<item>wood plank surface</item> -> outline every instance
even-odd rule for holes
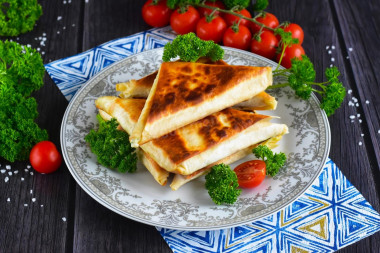
[[[71,223],[74,206],[74,199],[75,183],[64,163],[57,172],[50,175],[43,175],[35,172],[31,169],[27,169],[28,162],[18,162],[14,164],[1,160],[2,170],[7,165],[11,165],[13,174],[9,176],[9,181],[5,183],[5,174],[0,174],[0,252],[65,252],[67,248],[72,249]],[[80,2],[76,1],[69,4],[63,4],[63,1],[40,1],[44,12],[33,31],[12,39],[26,45],[28,44],[44,53],[43,57],[44,63],[79,53],[76,41],[78,34],[77,29],[71,25],[77,23],[80,16]],[[44,79],[45,85],[38,91],[34,95],[38,103],[39,118],[38,123],[41,128],[47,129],[50,140],[60,148],[59,136],[61,120],[68,103],[48,75],[46,74]],[[45,43],[40,43],[45,36]],[[14,174],[15,170],[19,173]]]
[[[357,188],[376,210],[380,212],[379,195],[380,134],[377,132],[380,128],[380,73],[380,52],[377,48],[380,35],[380,5],[378,1],[332,0],[313,1],[315,0],[293,1],[270,0],[268,10],[276,15],[281,22],[287,20],[300,24],[305,31],[305,39],[303,45],[307,54],[315,64],[318,81],[323,80],[323,70],[331,64],[338,66],[342,73],[342,82],[353,94],[348,94],[342,108],[333,116],[329,118],[332,134],[332,142],[330,156],[353,185]],[[65,164],[55,173],[50,175],[32,174],[33,169],[27,169],[28,162],[10,163],[0,159],[1,169],[5,169],[5,165],[11,165],[12,169],[0,175],[0,252],[172,252],[154,227],[142,224],[123,217],[100,205],[81,189],[71,176]],[[44,12],[33,31],[12,39],[24,44],[29,44],[43,52],[44,63],[73,55],[113,39],[130,35],[150,28],[141,18],[141,8],[145,1],[123,1],[111,0],[103,1],[83,0],[79,1],[63,0],[40,1]],[[60,147],[59,137],[61,120],[68,103],[48,75],[46,74],[44,87],[34,94],[39,105],[38,125],[48,130],[50,140]],[[380,232],[339,251],[341,252],[380,252]],[[354,96],[358,99],[359,107],[349,105]],[[331,54],[326,50],[326,46],[330,46]],[[356,116],[352,123],[351,114]],[[45,36],[46,42],[40,43]],[[359,122],[358,113],[363,123]],[[6,175],[11,170],[12,176]],[[10,179],[4,182],[6,176]]]

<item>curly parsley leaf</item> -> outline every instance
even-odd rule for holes
[[[278,173],[279,169],[285,164],[286,160],[286,156],[285,154],[281,152],[279,153],[275,153],[265,145],[259,145],[259,146],[253,149],[252,151],[254,155],[258,158],[260,158],[265,161],[266,167],[266,171],[267,175],[274,176]]]

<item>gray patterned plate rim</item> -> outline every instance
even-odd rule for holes
[[[95,75],[75,94],[67,108],[62,121],[60,135],[62,154],[70,172],[81,188],[95,200],[107,208],[123,216],[145,224],[174,229],[185,230],[212,230],[232,227],[249,223],[279,211],[293,202],[305,192],[319,175],[323,168],[328,157],[330,146],[330,129],[326,114],[320,109],[317,97],[313,94],[308,102],[297,100],[291,90],[283,89],[274,95],[280,102],[285,101],[277,115],[290,120],[287,124],[294,133],[292,141],[284,144],[289,158],[285,171],[272,179],[266,179],[267,185],[256,192],[243,193],[235,205],[218,206],[195,202],[183,200],[172,192],[168,195],[156,197],[141,193],[139,189],[130,184],[133,179],[111,171],[97,164],[95,159],[88,154],[88,149],[82,138],[87,133],[89,126],[94,126],[93,122],[87,123],[87,118],[94,114],[94,110],[89,110],[85,104],[95,99],[89,94],[102,82],[106,82],[105,87],[114,85],[109,79],[118,72],[127,69],[134,64],[150,63],[150,57],[156,57],[162,54],[162,48],[145,51],[128,57],[112,64]],[[241,50],[224,47],[226,54],[226,61],[233,64],[255,64],[275,67],[275,63],[263,57]],[[77,133],[82,139],[70,141],[70,132],[76,131],[76,126],[79,129]],[[106,178],[117,182],[116,186],[107,183]],[[283,186],[290,182],[294,183],[290,186]],[[294,140],[299,140],[296,145]],[[171,191],[169,187],[165,191]],[[190,189],[195,191],[199,189]]]

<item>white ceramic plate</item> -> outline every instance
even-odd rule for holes
[[[278,99],[278,108],[274,111],[264,111],[263,114],[281,116],[273,121],[287,124],[290,132],[280,141],[280,145],[274,150],[285,152],[288,158],[285,168],[273,178],[267,177],[259,187],[248,190],[244,189],[237,202],[232,205],[215,205],[209,197],[204,185],[204,176],[185,185],[177,191],[172,191],[169,186],[163,187],[156,183],[148,171],[140,163],[136,174],[120,174],[97,164],[96,158],[91,152],[84,139],[85,135],[92,129],[97,128],[96,111],[94,101],[99,97],[105,95],[116,95],[115,84],[131,79],[137,79],[157,70],[161,62],[162,49],[155,49],[131,56],[104,69],[85,84],[83,88],[79,90],[71,101],[65,113],[61,128],[61,143],[64,159],[72,175],[79,185],[94,199],[111,210],[131,219],[147,224],[174,229],[187,230],[208,230],[226,228],[248,223],[276,212],[290,204],[306,191],[318,176],[323,167],[328,156],[330,144],[330,131],[326,114],[320,109],[318,99],[313,95],[309,101],[304,101],[296,98],[292,90],[287,88],[277,90],[270,93]],[[229,48],[225,48],[225,59],[229,64],[240,65],[270,66],[275,67],[276,63],[262,57],[243,51]],[[231,165],[232,168],[244,161],[252,159],[253,155]]]

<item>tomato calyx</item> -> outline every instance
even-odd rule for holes
[[[158,4],[160,0],[153,0],[150,5],[157,5]]]

